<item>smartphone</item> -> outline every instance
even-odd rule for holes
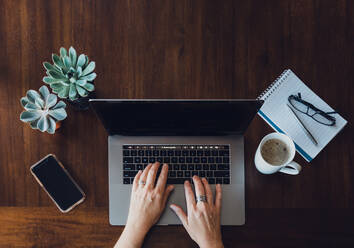
[[[85,195],[81,188],[77,184],[72,178],[64,167],[54,154],[49,154],[35,164],[31,166],[30,171],[37,181],[42,187],[59,209],[61,212],[66,213],[73,209],[76,206],[84,201]]]

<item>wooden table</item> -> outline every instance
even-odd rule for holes
[[[107,134],[92,111],[77,112],[69,108],[68,117],[54,136],[34,130],[18,120],[22,110],[19,100],[29,88],[38,90],[45,72],[41,62],[51,60],[51,53],[58,53],[59,48],[73,45],[79,52],[87,54],[96,62],[96,93],[99,98],[256,98],[285,68],[290,68],[320,96],[343,115],[349,122],[345,129],[309,165],[298,154],[295,159],[305,167],[299,176],[275,175],[265,176],[257,172],[253,163],[253,156],[260,138],[273,130],[257,116],[248,129],[245,140],[246,198],[246,225],[239,227],[222,227],[225,247],[354,247],[354,235],[353,128],[354,99],[353,94],[354,2],[342,0],[216,1],[177,0],[153,1],[79,1],[10,1],[0,0],[0,221],[0,247],[112,247],[124,228],[109,226],[108,218]],[[61,214],[29,173],[29,167],[48,153],[55,153],[87,193],[87,201],[68,214]],[[181,226],[154,227],[146,238],[145,247],[196,247]]]

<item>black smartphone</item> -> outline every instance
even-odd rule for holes
[[[81,188],[77,184],[72,178],[58,159],[53,154],[49,154],[35,164],[31,166],[30,171],[37,181],[43,188],[59,209],[61,212],[65,213],[70,211],[77,205],[84,201],[85,195]]]

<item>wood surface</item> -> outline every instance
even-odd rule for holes
[[[74,46],[78,52],[87,54],[96,64],[96,92],[98,98],[205,98],[256,98],[285,68],[291,68],[306,84],[350,122],[343,131],[309,164],[297,154],[296,159],[304,167],[300,176],[275,175],[265,176],[257,172],[253,163],[254,152],[260,139],[272,130],[257,115],[248,129],[245,140],[246,197],[246,226],[222,228],[226,247],[354,247],[354,215],[353,122],[354,102],[353,98],[354,0],[272,0],[268,1],[206,0],[156,0],[144,1],[120,0],[114,1],[0,0],[0,247],[112,247],[123,227],[110,227],[108,221],[107,136],[103,127],[92,111],[80,112],[68,108],[68,117],[54,136],[31,129],[18,119],[22,110],[19,100],[29,88],[38,90],[45,74],[42,62],[51,60],[51,53],[57,53],[60,47]],[[29,167],[48,153],[55,153],[88,195],[86,201],[72,212],[66,215],[60,213],[30,174]],[[196,247],[181,226],[152,228],[143,247]]]

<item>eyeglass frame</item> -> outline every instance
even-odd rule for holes
[[[336,123],[336,118],[332,116],[329,115],[338,113],[335,111],[329,112],[325,112],[319,109],[312,104],[306,101],[301,98],[301,93],[298,93],[298,96],[294,95],[290,95],[288,98],[288,100],[292,107],[293,107],[298,111],[305,114],[310,117],[317,122],[324,125],[329,126],[334,126]],[[307,111],[305,112],[302,111],[297,108],[292,104],[291,100],[294,100],[303,104],[307,107]],[[317,113],[318,114],[322,116],[328,120],[331,121],[331,124],[326,124],[319,121],[314,118],[314,117]],[[312,116],[308,113],[310,108],[315,112]]]

